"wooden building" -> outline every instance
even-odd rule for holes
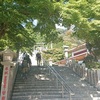
[[[68,59],[72,59],[80,61],[84,59],[84,58],[87,54],[87,51],[86,44],[81,44],[83,45],[80,45],[74,48],[69,50],[68,52],[71,53],[71,57]]]

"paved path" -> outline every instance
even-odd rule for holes
[[[78,98],[79,96],[84,99],[81,100],[100,100],[100,95],[99,91],[96,91],[98,90],[86,82],[83,78],[81,78],[77,75],[70,69],[67,67],[61,67],[63,68],[59,67],[55,67],[55,68],[59,73],[66,81],[66,84],[69,85],[74,92],[76,96],[77,94]],[[85,99],[85,97],[88,97],[86,96],[91,97],[89,99]],[[79,100],[81,99],[77,99],[75,100]]]

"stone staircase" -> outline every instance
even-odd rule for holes
[[[87,83],[87,82],[83,80],[74,73],[69,68],[65,67],[56,67],[58,66],[53,67],[59,74],[64,80],[66,82],[62,84],[65,84],[67,91],[64,91],[65,88],[63,87],[62,86],[55,77],[54,78],[53,72],[50,72],[47,67],[39,66],[41,67],[36,66],[32,66],[34,67],[31,67],[30,72],[29,71],[27,79],[22,79],[21,74],[20,68],[19,68],[14,85],[11,99],[9,100],[100,100],[100,99],[93,99],[96,95],[96,97],[100,97],[99,95],[100,95],[98,92],[97,94],[96,88],[94,88]],[[69,91],[71,90],[74,92],[70,94],[69,95]],[[69,90],[69,86],[71,89]]]
[[[38,67],[39,66],[33,66],[32,68],[31,66],[30,73],[29,71],[27,79],[22,79],[21,74],[20,68],[19,68],[16,78],[14,85],[13,91],[12,94],[11,100],[66,100],[65,97],[68,98],[69,98],[69,94],[67,92],[63,94],[65,94],[64,98],[62,98],[62,86],[60,85],[57,87],[55,78],[51,76],[53,76],[54,75],[50,75],[48,70],[47,68],[42,66]]]

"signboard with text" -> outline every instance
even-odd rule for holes
[[[11,67],[7,66],[4,66],[3,75],[2,83],[1,88],[1,100],[7,100],[7,95],[8,89],[8,85],[9,73],[9,68]]]

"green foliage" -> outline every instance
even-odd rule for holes
[[[49,60],[51,57],[53,61],[54,62],[64,59],[64,57],[63,50],[59,48],[60,49],[56,48],[54,49],[48,50],[43,52],[43,57],[47,60]]]
[[[88,62],[86,66],[87,68],[92,69],[92,68],[95,69],[100,69],[100,63],[99,62],[91,61],[93,62]]]
[[[58,23],[59,19],[58,21],[59,12],[59,8],[58,4],[54,3],[53,3],[49,0],[4,0],[0,1],[0,39],[2,38],[0,48],[5,48],[5,46],[7,46],[13,49],[21,49],[25,50],[29,49],[31,50],[34,45],[36,40],[36,36],[35,32],[40,33],[42,34],[40,35],[46,38],[45,40],[49,41],[49,37],[51,37],[50,40],[52,40],[54,39],[53,34],[56,38],[58,36],[57,33],[53,32],[54,29],[55,31],[55,23]],[[36,19],[38,22],[36,26],[35,26],[33,22]],[[6,41],[5,38],[5,34],[6,36]],[[4,42],[5,40],[5,44]],[[6,43],[7,41],[7,45]]]
[[[31,51],[35,43],[40,41],[41,40],[36,38],[38,37],[39,38],[37,33],[39,33],[43,40],[43,42],[45,42],[50,43],[51,41],[55,43],[57,43],[62,39],[57,31],[55,31],[55,24],[63,23],[61,24],[69,28],[73,23],[75,26],[73,35],[83,40],[87,40],[91,43],[92,43],[95,48],[98,48],[98,53],[100,50],[100,20],[100,1],[98,0],[1,0],[0,3],[0,49],[4,48],[7,46],[13,49],[15,49],[19,50],[19,49]],[[33,21],[36,20],[37,20],[37,25],[34,25]],[[70,44],[71,43],[67,44],[70,45]]]
[[[62,8],[61,16],[63,20],[63,22],[62,22],[65,27],[68,27],[72,25],[70,24],[74,24],[75,26],[73,35],[79,37],[77,38],[87,41],[89,41],[92,45],[93,43],[93,47],[98,48],[99,52],[100,50],[100,33],[99,35],[100,31],[100,20],[99,22],[100,18],[100,1],[98,0],[69,0],[69,2],[65,3]]]

